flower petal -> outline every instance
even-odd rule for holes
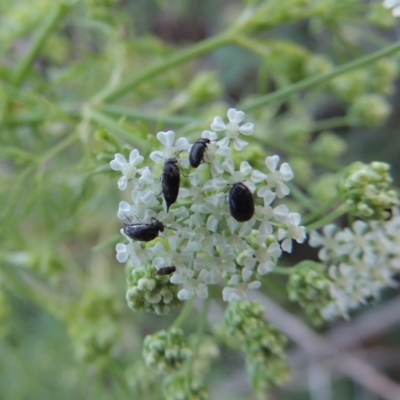
[[[278,155],[273,155],[275,156],[270,156],[265,159],[265,164],[270,171],[272,172],[276,170],[277,164],[278,164],[280,159]]]
[[[125,158],[122,154],[116,153],[118,154],[115,154],[114,158],[115,159],[110,162],[110,166],[113,170],[117,171],[121,171],[127,163],[126,159]]]
[[[242,133],[244,135],[251,135],[253,132],[254,128],[254,124],[252,123],[247,123],[241,126],[240,125],[239,132]]]
[[[157,138],[165,147],[172,146],[173,142],[174,144],[175,137],[175,133],[171,130],[170,130],[166,132],[165,131],[161,131],[157,133]]]
[[[234,146],[237,151],[240,151],[249,144],[245,141],[241,139],[237,138],[234,141]]]
[[[222,131],[227,129],[226,124],[222,121],[221,117],[215,117],[212,124],[211,123],[211,128],[212,130],[217,132]]]
[[[245,113],[242,111],[237,111],[236,109],[230,108],[227,113],[228,118],[231,123],[235,123],[238,124],[243,121],[245,117]]]

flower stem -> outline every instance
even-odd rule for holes
[[[350,122],[348,116],[340,116],[336,117],[314,121],[312,128],[313,130],[318,131],[326,130],[330,129],[346,127],[350,125]]]
[[[342,215],[348,212],[348,208],[347,205],[343,204],[329,214],[317,221],[307,226],[306,227],[307,231],[310,232],[314,230],[318,229],[332,222]]]
[[[194,305],[195,299],[196,298],[192,298],[191,300],[186,301],[179,315],[172,325],[171,324],[171,328],[177,328],[181,327],[186,320],[187,319],[192,315],[192,310]]]
[[[132,132],[125,129],[112,118],[99,111],[91,109],[87,112],[91,119],[99,124],[104,126],[108,129],[116,134],[120,137],[128,142],[133,143],[136,147],[144,149],[146,148],[147,144],[145,139],[139,137]]]
[[[308,78],[261,97],[255,100],[244,103],[241,109],[245,111],[250,111],[261,107],[273,101],[280,100],[300,91],[328,81],[341,74],[364,67],[377,61],[382,58],[386,57],[400,51],[400,41],[399,41],[373,53],[337,67],[331,72]]]
[[[178,65],[212,51],[220,47],[230,44],[232,41],[231,31],[212,37],[172,55],[166,59],[146,69],[123,84],[115,88],[106,88],[94,96],[94,101],[106,103],[111,102],[123,96],[134,89],[141,84],[150,80]]]
[[[303,224],[308,224],[312,222],[312,221],[322,217],[322,216],[326,214],[326,212],[336,204],[339,200],[336,196],[329,201],[325,202],[322,206],[316,209],[314,209],[314,211],[307,215],[303,218]]]
[[[299,189],[296,185],[292,183],[288,183],[287,186],[289,187],[291,195],[306,209],[311,211],[315,209],[315,199],[310,198]]]
[[[291,272],[291,268],[289,267],[281,267],[275,266],[271,272],[271,273],[275,273],[283,275],[289,275]]]

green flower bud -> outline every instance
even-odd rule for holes
[[[330,60],[326,57],[322,55],[313,55],[307,59],[305,66],[305,74],[308,76],[312,77],[317,75],[324,74],[330,72],[333,68],[333,66]]]
[[[163,385],[163,393],[165,397],[165,400],[208,400],[210,397],[209,390],[199,378],[194,376],[191,374],[174,374],[166,378]]]
[[[230,303],[225,314],[225,319],[226,335],[229,339],[228,342],[232,343],[232,337],[236,340],[234,346],[240,348],[246,358],[246,364],[248,376],[253,389],[259,393],[264,393],[271,386],[281,384],[289,379],[289,370],[284,350],[286,342],[286,337],[270,324],[266,324],[264,320],[264,310],[260,304],[253,302],[243,301]]]
[[[330,289],[332,284],[332,280],[327,273],[325,265],[309,261],[303,261],[293,268],[292,268],[287,287],[288,295],[290,300],[298,302],[305,312],[312,323],[317,326],[322,325],[324,321],[319,311],[333,301],[330,295]]]
[[[366,91],[365,87],[367,80],[367,71],[364,69],[348,73],[344,75],[339,76],[333,79],[330,83],[332,90],[336,93],[339,98],[347,102],[351,102],[354,101]]]
[[[349,119],[354,126],[365,127],[369,128],[374,127],[380,124],[387,118],[391,111],[391,107],[384,97],[377,95],[362,95],[355,99],[351,105],[349,111]]]
[[[368,71],[369,71],[367,83],[368,92],[376,94],[383,94],[387,95],[393,92],[394,88],[393,83],[397,76],[398,72],[398,68],[395,61],[389,58],[378,60],[375,64],[374,64],[369,67]]]
[[[150,368],[155,369],[158,374],[163,375],[167,375],[180,369],[184,363],[192,357],[192,352],[182,330],[176,328],[172,328],[168,331],[160,331],[152,335],[146,336],[144,340],[143,351],[142,353],[144,358],[145,364]]]
[[[320,134],[312,144],[311,147],[313,154],[314,154],[322,159],[331,160],[335,160],[343,154],[347,149],[347,143],[340,137],[333,132],[325,131]]]
[[[392,179],[389,173],[390,165],[380,162],[374,162],[367,164],[357,162],[352,164],[345,170],[339,183],[339,191],[352,213],[363,218],[370,219],[383,219],[387,218],[388,210],[398,205],[398,200],[396,192],[390,189],[392,183]]]
[[[262,306],[255,302],[242,301],[230,303],[225,313],[225,324],[228,335],[236,336],[239,341],[245,340],[249,335],[253,335],[257,330],[263,327],[265,323],[264,318],[264,310]]]
[[[302,184],[308,184],[312,179],[313,173],[313,169],[312,165],[307,159],[296,157],[291,157],[290,160],[290,165],[292,169],[297,182],[301,185]]]
[[[223,89],[220,83],[218,76],[213,72],[199,72],[195,77],[190,83],[188,88],[189,94],[193,102],[198,103],[207,102],[215,99],[221,96],[223,92]]]
[[[169,313],[171,309],[182,305],[182,303],[177,297],[178,287],[169,282],[169,276],[162,276],[156,275],[156,270],[152,267],[147,268],[136,268],[129,270],[129,274],[127,279],[128,287],[126,295],[128,306],[134,311],[142,310],[160,315],[165,315]]]
[[[321,204],[325,202],[330,201],[338,196],[338,182],[339,178],[337,174],[325,174],[314,179],[310,182],[309,189],[310,194],[315,198],[319,200]]]

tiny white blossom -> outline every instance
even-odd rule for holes
[[[161,163],[170,158],[175,157],[180,151],[187,150],[191,147],[190,143],[188,142],[186,138],[179,138],[174,145],[175,139],[175,133],[171,130],[166,132],[162,131],[157,133],[157,138],[164,146],[163,151],[154,151],[150,154],[150,158],[157,164]],[[184,166],[186,169],[188,166],[188,161],[185,161]]]
[[[239,133],[249,136],[253,133],[254,124],[248,123],[241,125],[239,124],[245,119],[245,113],[234,109],[229,109],[227,113],[229,123],[225,124],[221,118],[222,117],[215,117],[213,122],[211,125],[211,129],[218,132],[221,131],[226,131],[226,135],[223,139],[218,142],[218,144],[221,148],[228,147],[230,140],[233,140],[235,149],[238,150],[242,150],[248,143],[239,138]]]
[[[282,246],[281,244],[283,250],[290,253],[292,249],[292,239],[302,244],[306,237],[306,231],[304,226],[300,226],[301,218],[300,214],[296,213],[289,213],[289,214],[285,222],[287,226],[286,230],[281,228],[278,230],[278,234],[279,240],[283,239]]]
[[[275,189],[277,194],[278,198],[282,198],[289,194],[290,190],[284,183],[286,181],[290,181],[294,176],[291,168],[288,163],[283,163],[278,171],[277,168],[280,158],[276,155],[274,156],[270,156],[265,159],[265,164],[270,171],[269,175],[256,170],[252,172],[252,180],[255,182],[260,182],[266,180],[268,188]],[[262,198],[264,196],[258,195]]]
[[[127,185],[129,179],[133,179],[138,171],[136,166],[142,163],[144,159],[139,153],[137,149],[131,151],[129,158],[129,163],[122,154],[116,153],[114,159],[110,163],[111,168],[116,171],[121,171],[123,175],[118,182],[118,189],[122,190],[126,189]]]

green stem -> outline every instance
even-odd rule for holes
[[[122,127],[112,118],[99,111],[96,111],[91,108],[88,112],[89,117],[100,125],[104,126],[112,132],[113,132],[126,141],[132,143],[137,147],[145,149],[147,144],[145,139],[139,137],[132,132],[130,132]]]
[[[162,115],[154,113],[147,113],[137,109],[131,107],[127,107],[116,105],[104,105],[99,108],[105,113],[128,118],[149,122],[162,123],[181,126],[197,122],[193,118],[181,116],[174,116]]]
[[[319,131],[337,128],[346,127],[350,125],[351,125],[348,116],[338,116],[340,117],[336,117],[327,119],[317,120],[313,122],[312,129],[315,131]]]
[[[314,210],[315,208],[315,200],[310,198],[303,193],[296,185],[292,183],[287,183],[288,188],[289,186],[290,192],[295,199],[298,200],[301,205],[306,209],[310,210]]]
[[[318,229],[333,222],[334,221],[339,217],[344,214],[348,212],[348,207],[344,204],[343,204],[329,214],[315,222],[307,226],[306,227],[307,231],[310,232],[314,230]]]
[[[73,144],[78,138],[77,134],[75,133],[71,133],[53,147],[39,159],[39,163],[43,164],[63,150]]]
[[[322,216],[326,214],[326,212],[336,204],[339,200],[337,197],[335,197],[325,203],[320,207],[316,209],[312,212],[304,217],[303,220],[303,224],[308,224],[317,219],[322,217]]]
[[[250,111],[261,107],[273,101],[279,100],[288,97],[294,93],[328,81],[335,77],[350,71],[358,69],[377,61],[382,58],[394,54],[400,50],[400,42],[393,43],[395,44],[390,45],[383,49],[340,66],[328,73],[305,79],[301,81],[254,100],[244,104],[239,108],[245,111]]]
[[[208,313],[210,302],[210,298],[206,298],[204,301],[200,318],[198,322],[196,342],[195,349],[194,348],[195,357],[197,356],[200,345],[203,338],[204,333],[207,320]]]
[[[16,70],[13,81],[14,85],[18,87],[22,84],[29,70],[47,38],[55,28],[59,22],[65,15],[69,10],[72,6],[62,3],[53,9],[47,17],[45,21],[41,24],[39,29],[34,37],[32,45],[29,51],[19,65]]]
[[[281,267],[275,266],[271,272],[272,273],[274,273],[284,275],[289,275],[291,273],[291,269],[293,268],[287,267]]]
[[[176,66],[226,45],[230,44],[232,41],[232,32],[225,32],[223,33],[212,37],[172,55],[166,59],[146,69],[123,84],[115,88],[107,88],[94,96],[94,102],[105,103],[111,102],[123,96],[137,87],[141,84],[152,79]]]
[[[191,300],[186,301],[179,315],[172,325],[171,324],[171,328],[177,328],[181,327],[186,320],[192,315],[192,310],[194,305],[195,299],[196,298],[192,298]]]

